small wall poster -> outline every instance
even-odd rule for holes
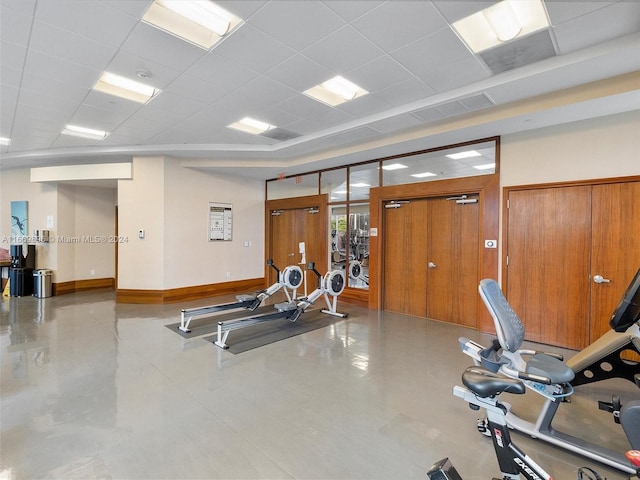
[[[209,241],[232,241],[232,204],[209,202]]]
[[[23,237],[29,236],[28,221],[28,201],[11,201],[11,230],[12,244],[19,244],[24,243]]]

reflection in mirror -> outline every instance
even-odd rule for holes
[[[369,204],[361,204],[359,205],[351,205],[349,211],[349,262],[347,266],[348,286],[356,288],[368,289],[369,281]]]
[[[494,139],[486,142],[406,156],[384,161],[382,165],[383,175],[383,185],[396,185],[446,179],[468,177],[495,173],[496,143]]]
[[[345,202],[347,197],[346,180],[347,172],[346,168],[321,172],[321,188],[320,193],[324,194],[328,194],[329,201],[330,203],[337,202]]]
[[[345,269],[346,260],[348,252],[347,218],[345,205],[335,205],[330,208],[330,233],[331,257],[330,259],[331,269],[338,270]]]
[[[349,201],[368,201],[370,188],[379,186],[379,171],[378,162],[349,167]]]

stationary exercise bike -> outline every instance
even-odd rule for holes
[[[482,367],[468,367],[462,375],[462,382],[465,387],[455,386],[453,393],[468,402],[472,410],[486,409],[487,415],[487,427],[490,433],[503,480],[518,480],[522,478],[533,480],[552,480],[548,473],[515,445],[511,440],[509,429],[506,418],[507,406],[499,401],[498,397],[502,392],[517,394],[525,393],[525,384],[520,380],[506,377],[488,370]],[[429,480],[462,480],[462,478],[448,458],[444,458],[433,465],[427,473]],[[640,451],[634,450],[629,452],[625,455],[636,468],[636,476],[640,479]]]
[[[498,396],[504,392],[516,394],[525,394],[525,386],[522,381],[494,373],[482,367],[475,366],[467,368],[462,375],[462,382],[465,387],[455,386],[453,391],[454,395],[467,401],[472,410],[478,410],[483,407],[487,412],[488,426],[503,480],[518,480],[523,478],[531,480],[552,480],[551,476],[546,472],[512,442],[505,415],[508,408],[498,400]],[[448,458],[444,458],[433,465],[427,473],[429,480],[463,480]]]
[[[640,323],[639,314],[634,315],[633,308],[639,309],[640,299],[634,297],[640,292],[640,269],[638,269],[610,320],[611,329],[590,345],[569,359],[566,363],[575,373],[575,377],[572,383],[573,387],[612,378],[620,378],[636,382],[636,377],[640,372],[640,364],[637,360],[640,356]],[[610,281],[600,278],[597,282],[604,283]],[[625,359],[625,354],[629,354]]]
[[[461,349],[475,360],[476,364],[484,366],[495,372],[500,372],[509,377],[521,379],[527,387],[546,398],[544,405],[535,423],[528,422],[516,416],[507,403],[506,421],[509,427],[536,438],[628,473],[636,473],[636,467],[626,455],[556,430],[551,424],[560,404],[574,393],[571,382],[574,378],[575,372],[562,361],[561,356],[520,349],[524,339],[524,326],[503,295],[496,281],[484,278],[479,285],[480,295],[492,316],[498,337],[491,346],[486,348],[465,338],[459,339]],[[629,327],[640,320],[640,280],[637,274],[611,318],[612,328]],[[619,409],[619,420],[633,450],[640,450],[640,399],[629,402]],[[635,380],[640,388],[640,373],[636,373]]]

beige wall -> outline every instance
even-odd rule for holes
[[[133,180],[119,180],[118,196],[119,218],[119,235],[128,237],[128,242],[120,244],[118,263],[118,289],[158,290],[219,283],[229,281],[264,277],[264,182],[243,178],[227,177],[181,167],[178,159],[157,158],[133,158]],[[228,242],[208,242],[208,206],[209,202],[230,203],[233,207],[233,240]],[[139,229],[145,229],[145,239],[138,239]],[[250,246],[244,247],[245,242],[250,242]]]
[[[28,168],[27,169],[0,171],[0,248],[8,249],[11,243],[11,228],[10,207],[11,201],[28,201],[28,220],[29,236],[32,236],[35,229],[45,229],[47,216],[57,216],[57,189],[56,185],[30,183]],[[37,244],[36,250],[37,268],[57,268],[57,244]],[[55,225],[51,232],[55,235]]]
[[[118,289],[164,290],[164,272],[165,250],[164,242],[165,226],[165,191],[164,187],[165,177],[165,159],[161,157],[148,157],[146,158],[133,158],[133,180],[118,180],[118,230],[120,235],[128,240],[119,244],[118,255]],[[145,231],[145,239],[138,238],[139,229]],[[165,228],[174,228],[169,225]]]
[[[500,181],[502,186],[508,186],[571,181],[589,179],[640,175],[640,110],[592,119],[505,136],[501,140],[501,148]]]
[[[165,216],[165,288],[198,285],[264,277],[264,181],[220,175],[181,167],[178,161],[173,160],[166,163]],[[208,241],[209,202],[232,204],[232,241]]]

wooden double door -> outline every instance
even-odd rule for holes
[[[426,198],[386,204],[383,215],[384,234],[383,259],[383,309],[473,327],[477,326],[479,239],[479,205],[470,195],[471,202],[460,202],[453,198]]]
[[[326,217],[322,216],[317,206],[285,209],[276,209],[269,212],[270,231],[269,248],[269,258],[273,259],[275,265],[281,270],[290,265],[298,265],[305,271],[306,263],[314,262],[321,275],[325,273],[327,259],[325,234],[326,230]],[[274,269],[269,269],[268,278],[268,283],[272,285],[276,280]],[[302,258],[299,245],[302,241],[305,245],[305,264],[301,264]],[[311,291],[315,288],[315,283],[309,285]],[[311,282],[316,282],[314,277],[307,279]]]
[[[627,286],[640,266],[640,180],[631,182],[568,186],[508,191],[507,230],[507,268],[505,292],[509,302],[525,325],[527,339],[534,341],[575,349],[583,349],[609,330],[608,321]]]

